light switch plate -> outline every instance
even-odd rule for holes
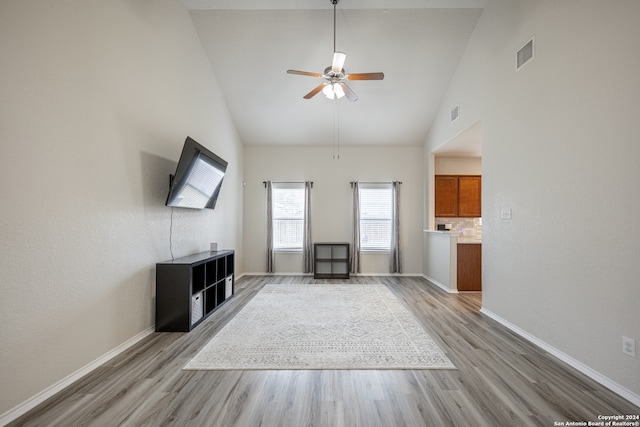
[[[628,355],[632,357],[636,357],[636,353],[635,348],[636,347],[634,339],[623,336],[623,353]]]

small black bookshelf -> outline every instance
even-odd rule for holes
[[[205,252],[176,259],[156,264],[156,320],[155,331],[160,332],[186,332],[190,331],[208,317],[222,304],[234,295],[234,258],[235,254],[233,250],[222,250],[224,251]]]
[[[314,243],[314,279],[320,279],[343,278],[349,278],[349,249],[350,247],[349,243]]]

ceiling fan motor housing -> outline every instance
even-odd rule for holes
[[[338,81],[344,79],[346,74],[344,68],[342,69],[340,73],[336,73],[333,71],[331,66],[325,68],[323,77],[328,80],[334,81]]]

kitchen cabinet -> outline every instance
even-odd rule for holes
[[[435,176],[435,217],[454,217],[458,216],[458,176]]]
[[[481,244],[463,244],[457,243],[457,287],[458,291],[482,291],[482,274],[481,272],[482,258]]]
[[[481,176],[473,175],[435,175],[435,217],[481,217]]]
[[[458,205],[458,209],[459,217],[481,217],[481,177],[477,176],[460,176],[458,179],[458,194],[459,198]]]

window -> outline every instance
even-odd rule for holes
[[[302,250],[304,227],[304,205],[305,201],[304,192],[304,184],[292,183],[273,183],[272,202],[273,238],[273,250]]]
[[[390,184],[361,184],[359,196],[360,202],[360,245],[362,251],[390,251],[392,216],[392,188]]]

